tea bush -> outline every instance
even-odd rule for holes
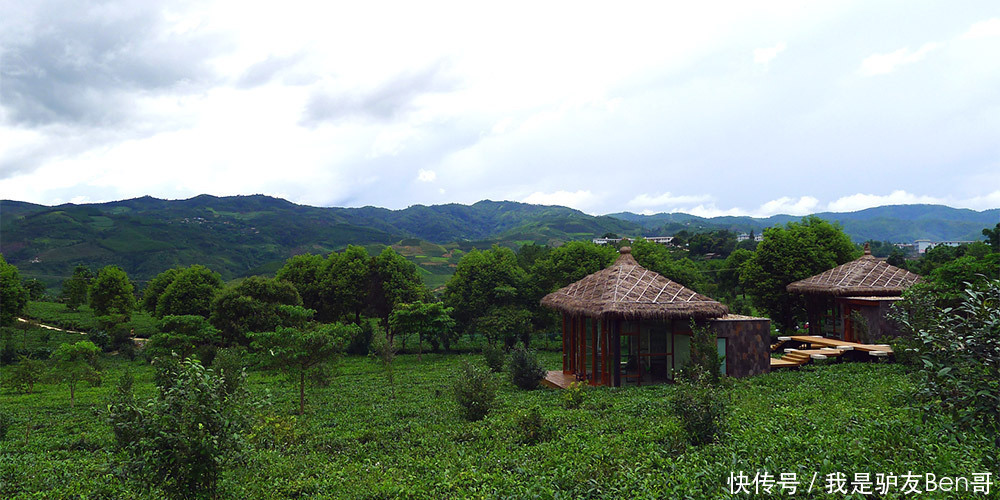
[[[483,419],[492,408],[496,397],[497,385],[490,373],[472,364],[466,363],[455,379],[453,387],[454,400],[458,403],[461,416],[470,421],[477,421]]]
[[[702,445],[710,443],[721,433],[725,416],[725,405],[717,391],[710,386],[703,384],[683,384],[671,400],[671,408],[680,420],[691,444],[696,445]]]
[[[516,419],[516,425],[520,432],[522,442],[528,444],[534,444],[549,440],[553,433],[553,429],[541,413],[539,406],[535,405],[530,410],[519,413]]]
[[[505,353],[502,347],[496,344],[486,342],[483,344],[482,351],[483,357],[487,367],[494,373],[502,373],[505,362]]]
[[[511,352],[508,363],[508,368],[511,381],[514,385],[522,389],[529,390],[537,388],[541,380],[545,378],[546,371],[538,359],[534,351],[529,350],[522,346],[518,346]]]
[[[579,381],[573,382],[562,392],[562,399],[564,408],[569,409],[579,408],[585,399],[587,384],[584,382]]]

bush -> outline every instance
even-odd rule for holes
[[[520,432],[523,444],[533,444],[546,441],[552,436],[552,429],[541,413],[540,408],[536,405],[529,410],[518,415],[516,419],[516,424]]]
[[[5,383],[14,388],[18,391],[29,394],[33,392],[34,384],[40,381],[46,370],[46,364],[41,361],[29,358],[21,355],[20,362],[15,365],[7,371],[7,375]]]
[[[346,354],[367,355],[371,350],[372,339],[377,335],[385,335],[378,318],[363,318],[359,325],[361,328],[354,332],[350,339],[346,349]]]
[[[115,444],[118,449],[128,449],[138,444],[140,434],[141,415],[133,394],[133,387],[134,379],[131,373],[127,371],[120,376],[113,394],[107,406],[107,422],[111,425],[115,440]]]
[[[161,383],[157,397],[143,404],[132,402],[129,376],[119,380],[118,401],[109,406],[109,419],[118,441],[131,455],[134,469],[139,471],[147,483],[160,485],[169,496],[174,498],[217,497],[217,483],[223,466],[236,458],[241,446],[243,433],[247,427],[241,392],[236,396],[225,396],[222,378],[204,367],[196,360],[189,358],[176,365],[168,363],[161,365],[174,374],[172,379],[159,373],[157,378]]]
[[[238,388],[242,386],[246,378],[245,365],[246,367],[245,359],[246,349],[242,346],[226,348],[217,350],[211,366],[213,370],[222,380],[222,389],[225,395],[234,394]]]
[[[584,382],[572,382],[562,393],[563,407],[569,409],[579,408],[585,399],[586,395],[586,390],[587,384]]]
[[[497,385],[489,372],[473,365],[466,363],[454,382],[453,391],[455,399],[459,406],[461,416],[470,421],[477,421],[483,419],[492,408],[496,397]]]
[[[90,333],[87,336],[88,340],[97,346],[101,351],[108,352],[112,349],[112,340],[110,335],[101,329]]]
[[[723,358],[718,355],[717,336],[708,325],[698,325],[692,321],[691,325],[692,333],[690,344],[690,364],[684,369],[686,378],[696,383],[706,382],[714,384],[719,381],[720,374]]]
[[[680,420],[691,444],[698,445],[710,443],[721,433],[723,420],[726,410],[725,405],[716,392],[711,386],[700,384],[684,384],[678,391],[671,400],[671,408]]]
[[[502,372],[505,362],[505,354],[503,349],[498,345],[492,344],[487,342],[483,344],[482,353],[487,367],[493,372],[497,373]]]
[[[537,388],[540,382],[546,376],[546,371],[538,360],[534,352],[521,346],[517,346],[511,353],[509,361],[509,372],[512,383],[521,389],[530,390]]]
[[[6,410],[0,409],[0,441],[4,440],[9,430],[14,424],[14,418],[11,413]]]

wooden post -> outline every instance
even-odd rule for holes
[[[617,387],[621,387],[621,354],[620,346],[621,342],[620,337],[621,323],[621,319],[616,319],[613,324],[612,331],[612,352],[613,350],[612,365],[613,369],[612,374],[612,386]]]
[[[580,376],[585,377],[586,373],[586,328],[584,322],[587,320],[581,316],[578,320],[578,358],[578,369],[577,371]]]
[[[567,319],[568,315],[564,312],[562,315],[562,371],[564,374],[568,374],[568,370],[567,331]]]

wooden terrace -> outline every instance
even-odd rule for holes
[[[877,358],[885,358],[893,355],[892,346],[881,344],[864,344],[808,335],[779,337],[779,342],[771,347],[776,350],[782,348],[786,345],[795,346],[784,348],[785,354],[780,358],[771,358],[771,369],[798,367],[815,360],[820,360],[845,356],[857,360],[863,355],[848,353],[865,353],[869,356]]]

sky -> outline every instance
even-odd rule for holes
[[[205,193],[215,195],[266,194],[313,206],[379,206],[396,209],[416,204],[471,203],[486,199],[569,206],[592,214],[682,212],[704,216],[793,214],[856,210],[887,204],[936,203],[978,210],[1000,208],[1000,2],[863,1],[605,2],[338,2],[10,0],[0,4],[0,198],[47,204],[101,202],[145,196],[179,200]]]

